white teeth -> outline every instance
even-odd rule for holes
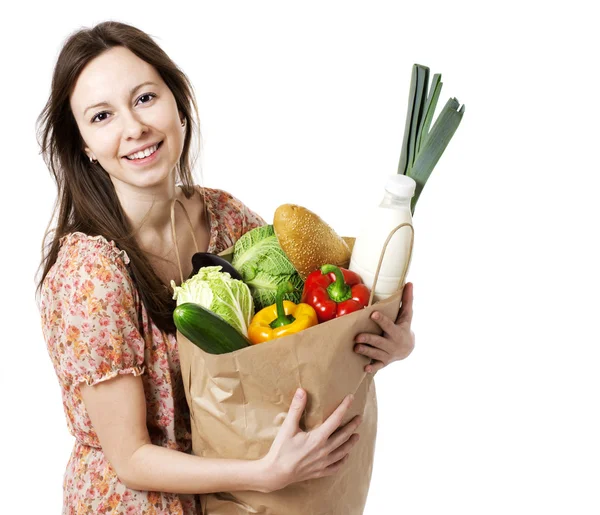
[[[136,159],[140,159],[146,157],[147,157],[155,152],[158,148],[158,144],[141,151],[127,156],[126,157],[131,160]]]

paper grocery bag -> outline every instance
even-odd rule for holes
[[[274,514],[279,515],[360,515],[364,510],[372,472],[377,426],[377,404],[373,376],[364,372],[364,368],[371,360],[354,352],[354,338],[361,332],[381,333],[377,324],[369,318],[376,309],[395,321],[402,297],[400,291],[390,297],[362,310],[307,329],[301,332],[225,354],[215,355],[206,353],[178,332],[177,337],[186,398],[190,408],[193,451],[195,455],[212,458],[258,459],[266,455],[289,409],[293,395],[298,387],[304,388],[308,394],[307,405],[302,421],[302,429],[310,430],[321,424],[335,409],[347,394],[353,393],[355,397],[343,423],[360,413],[364,419],[357,431],[361,437],[350,453],[347,463],[334,476],[305,481],[268,494],[252,491],[202,495],[203,514],[210,515]]]
[[[348,461],[335,475],[293,484],[272,493],[248,491],[207,494],[202,496],[203,515],[362,515],[366,501],[372,472],[377,428],[377,403],[373,376],[363,371],[370,359],[354,352],[355,336],[363,332],[382,334],[379,326],[369,318],[376,309],[395,321],[400,308],[403,288],[387,299],[373,304],[374,286],[367,308],[287,336],[225,354],[208,354],[177,332],[177,338],[184,389],[191,416],[192,449],[194,454],[202,457],[256,460],[267,454],[287,414],[295,391],[301,386],[309,396],[301,424],[303,430],[312,430],[330,416],[347,394],[354,393],[354,400],[342,423],[346,423],[359,413],[364,419],[357,431],[361,436],[350,452]],[[404,271],[400,284],[404,285],[412,254],[414,230],[411,224],[398,225],[391,233],[384,245],[375,277],[376,283],[388,243],[397,230],[408,226],[412,233],[408,256],[404,256]],[[182,203],[176,199],[171,206],[171,224],[181,279],[183,274],[178,252],[174,213],[176,202],[182,206],[193,235],[193,225]],[[233,252],[231,248],[219,254],[226,258]],[[351,249],[354,238],[345,238]]]

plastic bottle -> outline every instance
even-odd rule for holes
[[[356,238],[351,257],[349,268],[360,275],[364,283],[371,289],[374,281],[381,254],[389,234],[398,226],[404,223],[412,224],[411,201],[415,191],[416,183],[412,178],[402,174],[398,174],[388,177],[385,186],[385,194],[379,206],[368,213]],[[411,227],[405,226],[396,231],[388,244],[381,267],[374,295],[373,302],[385,299],[398,291],[402,285],[400,283],[405,269],[410,263],[410,244],[412,236]]]

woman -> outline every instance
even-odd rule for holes
[[[122,23],[106,22],[71,35],[61,51],[53,75],[51,95],[40,117],[41,149],[58,186],[55,226],[45,252],[41,282],[41,311],[44,334],[61,388],[68,426],[76,441],[64,478],[64,513],[123,513],[200,514],[198,493],[244,490],[273,491],[294,482],[333,474],[342,466],[358,437],[359,416],[342,426],[341,421],[352,399],[349,395],[324,424],[309,433],[300,430],[299,423],[307,398],[300,389],[268,454],[258,461],[207,459],[191,455],[189,416],[181,379],[172,315],[174,306],[169,280],[180,277],[171,233],[170,208],[173,199],[179,199],[194,222],[194,234],[201,251],[221,252],[247,231],[266,222],[226,191],[193,186],[191,146],[197,130],[197,107],[189,80],[147,34]],[[190,231],[178,230],[178,245],[184,276],[191,274],[191,257],[195,250]],[[411,350],[411,337],[396,340],[395,360]],[[177,211],[175,225],[182,225],[182,213]]]

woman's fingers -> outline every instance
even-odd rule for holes
[[[384,333],[391,334],[395,329],[396,325],[394,321],[382,313],[378,311],[374,311],[371,316],[371,319],[377,323],[380,327]]]
[[[329,438],[326,448],[326,453],[329,454],[333,452],[346,442],[352,435],[356,430],[362,422],[362,418],[360,415],[356,415],[354,418],[345,425],[336,430]]]
[[[357,433],[353,433],[345,442],[332,452],[328,455],[328,459],[325,466],[329,466],[341,460],[344,456],[349,454],[351,450],[358,441],[361,436]]]
[[[371,333],[361,333],[356,336],[355,340],[357,344],[364,344],[380,349],[388,354],[392,349],[390,342],[385,336]]]
[[[341,424],[344,417],[352,402],[354,397],[350,394],[344,398],[344,399],[332,414],[324,421],[322,425],[312,431],[317,437],[325,441],[336,431]]]
[[[281,430],[286,435],[294,436],[299,430],[300,420],[306,406],[307,395],[303,389],[298,388],[293,398],[287,415],[282,425]]]
[[[383,362],[388,363],[391,359],[390,354],[383,349],[362,343],[355,346],[355,351],[360,354],[364,355],[374,360]]]
[[[347,462],[349,458],[348,453],[342,459],[334,463],[323,469],[317,477],[324,477],[333,475],[337,473]]]

